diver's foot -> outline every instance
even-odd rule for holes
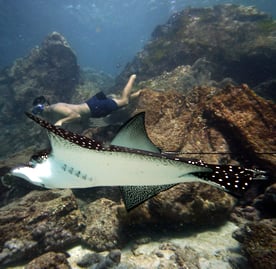
[[[136,74],[132,74],[129,79],[129,80],[134,81],[136,78]]]
[[[135,92],[130,95],[131,98],[135,98],[139,97],[142,91],[143,90],[139,90]]]

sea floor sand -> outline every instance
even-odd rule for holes
[[[161,237],[156,240],[156,238],[147,243],[141,244],[137,244],[134,242],[130,242],[128,246],[121,250],[122,251],[120,268],[146,268],[156,269],[163,268],[180,268],[176,261],[181,259],[185,262],[186,259],[187,268],[214,269],[230,269],[234,268],[230,264],[230,260],[234,262],[245,259],[241,256],[239,243],[234,239],[232,237],[232,232],[238,228],[235,224],[228,222],[226,224],[218,228],[206,231],[199,232],[180,235],[176,237]],[[77,261],[87,253],[91,253],[91,251],[82,246],[77,246],[67,251],[70,256],[69,261],[72,268],[82,268],[77,266]],[[177,253],[181,256],[181,253],[185,255],[183,257],[177,257]],[[192,255],[195,260],[190,260]],[[108,253],[100,253],[105,256]]]

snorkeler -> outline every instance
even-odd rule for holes
[[[139,97],[140,91],[130,94],[135,80],[137,75],[133,74],[130,77],[126,85],[123,90],[121,98],[108,98],[103,92],[99,92],[84,103],[80,104],[75,104],[61,103],[51,104],[51,106],[44,96],[37,97],[33,102],[33,107],[32,111],[34,114],[47,113],[53,113],[59,115],[64,117],[58,120],[55,124],[57,126],[61,126],[65,123],[69,123],[88,115],[93,118],[97,118],[104,117],[108,115],[129,103],[129,99],[132,98]]]

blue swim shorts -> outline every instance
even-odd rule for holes
[[[110,114],[114,111],[115,111],[119,108],[117,104],[113,99],[109,98],[107,98],[103,92],[100,92],[98,93],[85,102],[88,106],[90,109],[91,113],[91,117],[96,118],[104,117]]]

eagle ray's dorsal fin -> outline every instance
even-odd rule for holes
[[[143,112],[138,114],[132,118],[121,127],[118,133],[113,140],[112,139],[111,145],[124,147],[141,150],[148,151],[156,153],[160,153],[161,152],[152,142],[149,138],[146,131],[145,124],[145,113]]]

